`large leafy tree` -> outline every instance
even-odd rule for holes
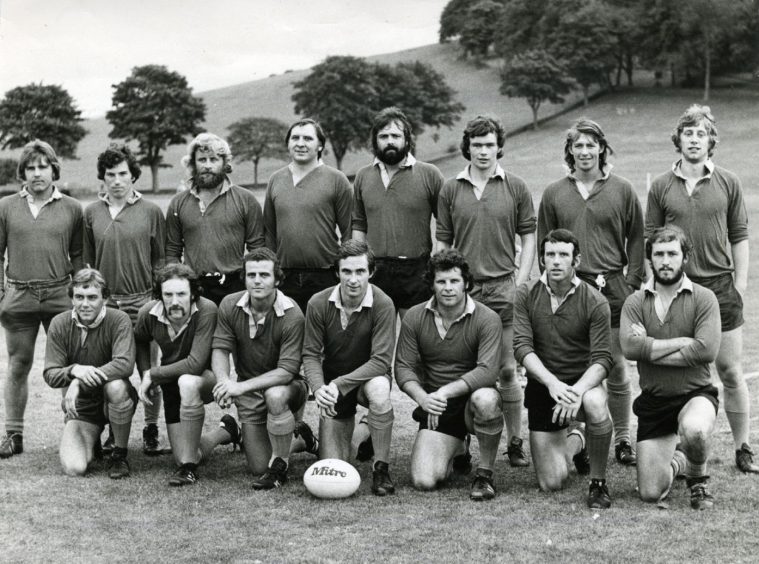
[[[444,8],[440,18],[439,38],[439,42],[442,43],[459,36],[463,28],[466,18],[467,11],[471,5],[471,0],[450,0]]]
[[[460,33],[460,43],[466,52],[476,57],[487,56],[490,46],[493,44],[499,28],[501,18],[504,12],[504,7],[502,3],[491,0],[482,0],[469,8]]]
[[[293,98],[296,113],[309,116],[319,121],[329,139],[338,169],[342,167],[343,158],[349,150],[359,150],[368,146],[368,133],[371,127],[371,120],[376,112],[390,105],[398,106],[408,115],[416,133],[421,133],[426,126],[439,127],[452,125],[458,118],[464,107],[455,100],[455,93],[445,82],[444,77],[430,66],[422,62],[400,63],[394,66],[369,62],[364,59],[350,56],[332,56],[313,68],[310,74],[295,84]]]
[[[280,120],[263,117],[247,117],[233,123],[228,128],[230,133],[228,138],[233,154],[237,160],[250,161],[254,164],[254,183],[258,184],[258,168],[261,158],[268,158],[286,160],[288,155],[285,145],[285,138],[288,126]]]
[[[56,85],[31,84],[14,88],[8,91],[0,104],[0,147],[4,149],[21,147],[30,141],[38,138],[51,144],[60,156],[75,159],[77,143],[87,134],[87,130],[79,124],[82,122],[81,113],[76,107],[73,99],[63,87]]]
[[[556,104],[564,102],[564,95],[568,94],[574,86],[574,81],[567,74],[561,63],[544,50],[531,50],[514,56],[503,68],[501,75],[502,80],[501,93],[512,98],[525,98],[533,113],[533,129],[538,130],[538,111],[542,103],[546,101]]]
[[[138,155],[141,164],[149,166],[151,170],[153,192],[159,188],[158,175],[159,167],[164,166],[162,154],[169,145],[185,143],[187,137],[195,135],[201,131],[200,125],[205,119],[205,103],[198,97],[194,96],[185,77],[160,65],[147,65],[134,68],[130,76],[120,83],[113,86],[114,92],[112,99],[113,108],[107,112],[106,117],[113,127],[109,136],[127,141],[136,140],[139,146]]]

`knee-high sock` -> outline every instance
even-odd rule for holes
[[[128,445],[129,436],[131,428],[131,424],[134,411],[134,404],[133,399],[129,398],[121,403],[108,403],[108,411],[110,424],[114,434],[114,440],[115,446],[126,449]]]
[[[733,436],[736,449],[739,449],[743,443],[749,443],[749,432],[750,424],[749,419],[750,407],[748,386],[742,378],[740,384],[735,387],[724,386],[724,401],[725,413],[729,423]]]
[[[289,458],[289,452],[295,426],[295,418],[291,411],[288,410],[278,415],[268,414],[267,419],[267,429],[272,447],[272,460],[277,457],[281,458],[287,462]]]
[[[163,402],[162,397],[162,390],[160,386],[156,386],[152,398],[153,406],[144,404],[144,421],[145,425],[153,424],[157,424],[161,406]]]
[[[369,409],[367,420],[374,449],[375,455],[375,461],[389,462],[389,456],[394,418],[394,412],[391,406],[389,410],[383,413],[376,413]]]
[[[203,453],[200,448],[201,438],[205,414],[204,404],[200,403],[195,405],[186,405],[182,404],[180,407],[180,439],[182,443],[182,454],[189,459],[180,462],[190,462],[199,464],[203,457]]]
[[[474,429],[478,440],[480,452],[480,462],[477,467],[489,470],[493,470],[500,440],[504,425],[503,418],[499,416],[491,419],[480,419],[476,417],[474,420]]]
[[[514,436],[521,438],[521,431],[522,427],[521,420],[524,397],[523,391],[519,382],[515,379],[505,383],[501,382],[499,385],[499,392],[502,400],[504,418],[509,435],[509,439]]]
[[[594,423],[586,422],[586,436],[588,453],[590,461],[590,478],[605,479],[607,464],[613,429],[611,418],[607,415],[605,419],[598,423]]]
[[[630,425],[632,398],[631,387],[629,378],[622,382],[612,382],[607,380],[608,398],[608,405],[613,423],[614,431],[614,440],[617,445],[623,440],[630,442]],[[622,370],[627,369],[623,366],[616,368]]]

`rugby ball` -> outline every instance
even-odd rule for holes
[[[306,470],[303,479],[306,488],[314,497],[325,499],[336,499],[349,497],[358,490],[361,480],[358,471],[349,463],[339,459],[324,459],[314,463]]]

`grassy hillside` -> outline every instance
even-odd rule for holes
[[[463,117],[464,121],[478,113],[491,113],[500,117],[508,128],[512,129],[529,123],[531,118],[529,107],[523,100],[513,100],[498,94],[500,82],[497,71],[490,68],[479,68],[459,59],[459,51],[455,45],[434,44],[418,48],[373,57],[369,60],[392,64],[397,62],[418,60],[428,63],[447,77],[448,84],[458,92],[458,98],[466,107]],[[305,77],[309,71],[301,70],[206,92],[200,94],[207,104],[206,130],[226,136],[228,125],[243,117],[258,116],[277,118],[289,123],[295,118],[292,101],[293,83]],[[78,145],[78,160],[65,162],[63,181],[74,187],[96,187],[95,168],[96,155],[108,145],[108,134],[111,128],[105,118],[87,120],[84,124],[89,133]],[[459,142],[461,126],[460,122],[452,130],[442,129],[437,143],[433,140],[431,131],[424,134],[418,141],[418,155],[424,159],[432,159],[445,153]],[[172,167],[161,170],[161,187],[175,187],[184,175],[179,163],[184,151],[184,146],[173,146],[164,154],[164,161]],[[346,173],[354,172],[370,158],[367,154],[349,154],[343,162]],[[253,166],[247,163],[240,163],[235,166],[234,179],[240,183],[252,182]],[[275,170],[285,164],[281,161],[264,160],[260,167],[258,180],[264,180]],[[139,182],[138,188],[147,189],[150,185],[149,170],[145,169],[143,178]],[[540,111],[542,116],[552,111],[550,104]],[[332,165],[333,160],[327,155],[326,161]]]

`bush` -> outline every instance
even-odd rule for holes
[[[9,158],[2,158],[0,161],[0,186],[16,183],[16,172],[18,163],[15,159]]]

